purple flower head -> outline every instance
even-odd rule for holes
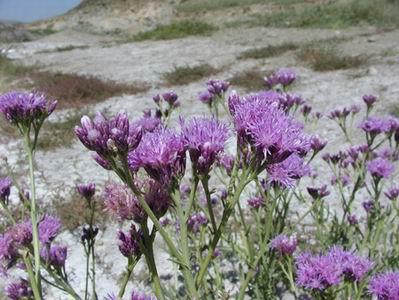
[[[226,124],[222,123],[215,119],[203,118],[194,118],[187,122],[181,120],[182,139],[189,152],[191,160],[199,173],[208,173],[211,167],[220,153],[224,151],[224,146],[228,138],[228,129]]]
[[[133,291],[131,295],[131,300],[157,300],[154,296],[146,294],[136,290],[133,290]]]
[[[318,255],[313,255],[305,252],[298,255],[295,260],[297,272],[297,283],[298,285],[307,289],[320,290],[324,290],[331,286],[337,285],[341,282],[342,278],[342,269],[340,265],[339,265],[328,256]]]
[[[194,233],[195,233],[199,232],[200,228],[208,223],[208,219],[204,213],[202,212],[198,212],[200,213],[195,213],[190,216],[187,222],[188,228]]]
[[[107,159],[111,156],[113,156],[118,153],[120,154],[124,154],[131,150],[136,148],[140,142],[142,135],[142,131],[141,127],[130,126],[126,113],[120,113],[108,120],[100,113],[97,113],[96,117],[92,120],[87,116],[82,117],[81,122],[81,127],[77,126],[75,128],[75,133],[85,147],[92,151],[97,152],[102,158]]]
[[[178,98],[178,96],[174,91],[170,91],[162,94],[162,96],[163,100],[169,104],[171,106],[175,106],[175,104]]]
[[[146,181],[144,185],[145,193],[144,198],[150,207],[154,214],[158,219],[165,215],[172,202],[172,201],[168,192],[159,182],[149,179],[151,180]]]
[[[18,248],[30,245],[32,241],[32,227],[30,222],[26,220],[26,222],[19,223],[7,230],[6,235],[10,236],[13,242],[14,247]]]
[[[138,256],[140,253],[140,242],[142,238],[139,232],[138,233],[134,224],[132,224],[129,232],[126,233],[121,230],[118,230],[117,235],[118,241],[118,245],[119,249],[123,256],[127,257]]]
[[[14,124],[18,124],[29,127],[32,122],[38,122],[39,124],[53,112],[57,103],[57,101],[47,99],[45,95],[37,92],[23,92],[13,91],[0,95],[0,110],[8,121]]]
[[[394,188],[390,188],[388,191],[384,193],[386,197],[392,201],[396,200],[399,196],[399,187],[393,187]]]
[[[364,201],[362,204],[363,207],[367,213],[369,213],[374,209],[374,205],[373,201],[369,200],[371,201]]]
[[[182,137],[171,130],[162,128],[156,130],[153,132],[145,134],[137,149],[129,153],[128,157],[129,167],[133,172],[137,172],[141,168],[145,169],[149,176],[163,184],[168,184],[173,180],[171,179],[179,178],[184,174],[185,168],[185,146]]]
[[[7,296],[10,300],[15,300],[32,299],[33,295],[33,293],[29,285],[28,281],[23,279],[19,279],[19,281],[10,283],[6,288],[5,292]]]
[[[394,171],[394,167],[392,163],[386,159],[380,158],[379,157],[367,162],[367,169],[373,177],[378,178],[387,178],[391,176]]]
[[[159,94],[155,95],[154,94],[153,99],[154,103],[159,104],[161,99]]]
[[[373,95],[364,95],[362,98],[364,102],[367,106],[368,108],[372,107],[375,102],[377,101],[377,97]]]
[[[289,188],[294,187],[296,181],[302,177],[310,174],[310,169],[308,165],[304,161],[301,157],[296,154],[293,154],[287,158],[287,159],[280,163],[272,164],[267,167],[268,177],[268,183],[272,184],[276,184],[282,187]]]
[[[382,133],[388,133],[391,129],[391,124],[392,126],[390,119],[385,118],[373,117],[369,117],[369,118],[365,120],[361,123],[359,127],[364,131],[374,137],[379,134]]]
[[[305,118],[311,113],[312,109],[312,107],[308,105],[304,105],[301,109],[301,112]]]
[[[399,300],[399,272],[394,272],[390,271],[390,272],[381,273],[376,275],[371,278],[369,285],[369,292],[375,296],[376,296],[378,300]]]
[[[160,127],[162,123],[161,119],[157,115],[153,116],[151,112],[147,114],[146,114],[138,120],[132,123],[130,127],[137,128],[142,128],[142,129],[144,133],[148,132],[152,132],[156,129]]]
[[[330,193],[327,189],[327,185],[324,185],[318,188],[314,187],[307,187],[307,190],[308,192],[314,200],[323,198],[329,195]]]
[[[351,225],[357,225],[359,221],[358,220],[357,216],[355,215],[348,215],[347,218],[348,223]]]
[[[358,105],[354,104],[353,104],[350,109],[350,110],[353,115],[359,113],[360,111],[360,107]]]
[[[254,209],[258,209],[259,208],[265,204],[264,201],[263,197],[254,197],[247,200],[247,202],[248,206]]]
[[[10,178],[6,177],[2,177],[4,178],[0,178],[0,201],[2,201],[6,203],[8,203],[8,198],[10,194],[12,182],[11,182]]]
[[[281,93],[279,99],[279,104],[280,108],[287,112],[288,111],[294,106],[299,106],[305,103],[305,102],[300,96],[288,93]],[[310,108],[311,111],[311,107],[309,105],[306,109],[308,110]]]
[[[337,109],[334,110],[328,114],[328,118],[333,119],[331,120],[338,119],[346,119],[347,116],[351,113],[351,109],[345,108],[341,109],[343,110]]]
[[[52,245],[49,249],[49,247],[45,247],[41,249],[41,255],[42,259],[46,261],[47,263],[52,265],[56,267],[63,267],[65,264],[67,257],[67,247],[63,246],[56,245]]]
[[[146,215],[139,203],[139,202],[127,186],[114,183],[108,183],[105,187],[103,195],[104,200],[105,204],[106,210],[112,214],[120,220],[133,220],[139,223],[145,220]]]
[[[59,233],[62,227],[60,220],[56,217],[45,215],[40,221],[38,227],[39,235],[39,239],[42,244],[49,244]]]
[[[96,187],[95,183],[88,183],[86,184],[77,184],[76,188],[77,188],[78,193],[83,197],[89,200],[90,199],[94,196]]]
[[[312,136],[310,139],[310,148],[314,151],[312,152],[317,153],[324,149],[327,144],[327,141],[323,140],[322,140],[317,136]]]
[[[248,143],[252,146],[256,147],[257,151],[270,163],[277,163],[283,161],[293,153],[305,154],[310,150],[309,139],[303,132],[303,125],[299,123],[286,114],[283,110],[279,108],[278,93],[273,91],[269,91],[250,95],[241,100],[234,103],[232,112],[235,128],[237,132],[240,145],[244,145]]]
[[[287,235],[281,234],[271,240],[270,248],[277,252],[281,255],[292,255],[295,251],[297,247],[298,242],[295,236],[292,236],[288,237]]]
[[[269,88],[273,88],[275,85],[280,84],[285,87],[291,84],[295,81],[296,77],[296,75],[295,71],[291,69],[284,68],[276,71],[268,77],[265,78],[265,82],[266,84]]]
[[[210,80],[205,84],[207,84],[207,88],[208,92],[214,96],[218,96],[221,97],[228,89],[230,85],[230,83],[226,81],[220,80]]]
[[[198,95],[198,98],[202,103],[207,104],[211,104],[213,99],[213,95],[207,90],[202,92]]]
[[[348,280],[353,281],[361,281],[367,274],[371,269],[373,265],[371,261],[366,258],[358,256],[348,251],[344,251],[342,247],[338,246],[333,246],[329,251],[327,255],[334,262],[341,267],[343,276]]]
[[[234,156],[227,154],[223,153],[223,154],[218,156],[218,165],[224,168],[224,169],[228,175],[230,175],[233,169],[235,160]]]

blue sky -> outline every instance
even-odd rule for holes
[[[0,20],[27,22],[43,19],[57,15],[61,14],[72,8],[78,4],[81,0],[0,0]]]

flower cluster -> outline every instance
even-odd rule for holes
[[[338,285],[345,279],[352,281],[360,281],[365,277],[372,267],[373,264],[367,259],[356,255],[339,247],[332,247],[326,255],[313,255],[306,252],[301,254],[296,257],[297,279],[298,285],[307,289],[320,290],[324,290],[331,286]]]
[[[296,74],[294,70],[290,69],[279,69],[273,73],[269,76],[264,78],[266,84],[269,88],[273,88],[275,86],[279,84],[283,86],[284,88],[288,86],[294,82],[296,78]]]
[[[181,120],[182,139],[186,148],[188,149],[192,163],[196,169],[201,174],[207,174],[219,154],[224,150],[224,146],[228,138],[228,129],[225,124],[215,119],[203,118],[194,118],[187,122]]]
[[[130,230],[126,233],[121,230],[118,230],[117,234],[118,242],[118,247],[123,256],[128,257],[137,257],[141,253],[140,248],[140,242],[142,238],[139,232],[138,233],[134,224],[132,224]]]
[[[372,160],[367,163],[367,169],[373,177],[378,178],[388,178],[394,171],[394,167],[392,163],[388,160],[379,157]]]
[[[203,212],[199,212],[199,213],[192,214],[189,218],[187,222],[188,228],[194,233],[195,233],[199,232],[200,228],[208,223],[208,219],[204,213]]]
[[[33,293],[31,289],[27,280],[23,279],[19,279],[19,281],[13,282],[9,284],[6,288],[6,294],[9,299],[12,300],[30,299],[33,297]]]
[[[37,92],[25,92],[13,91],[0,95],[0,110],[8,121],[19,126],[20,128],[25,127],[30,127],[31,124],[38,125],[42,123],[55,109],[57,101],[53,100],[48,100],[45,95]]]
[[[214,101],[218,98],[222,98],[228,89],[230,85],[230,83],[222,80],[210,80],[206,83],[207,87],[207,90],[200,93],[198,97],[198,98],[202,103],[207,104],[211,106]]]
[[[142,135],[142,131],[141,127],[130,126],[126,113],[120,113],[108,120],[101,113],[97,113],[96,117],[92,120],[87,116],[82,117],[81,122],[81,127],[77,126],[75,128],[75,133],[85,147],[92,151],[95,151],[99,157],[105,161],[112,159],[116,155],[125,155],[127,152],[136,148],[140,142]]]
[[[247,200],[247,202],[248,206],[254,209],[257,209],[263,206],[265,202],[263,198],[264,197],[254,197]]]

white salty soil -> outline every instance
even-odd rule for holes
[[[256,68],[265,71],[282,67],[293,67],[300,77],[293,90],[307,99],[313,107],[313,111],[328,112],[337,107],[349,106],[354,103],[362,105],[361,96],[369,93],[376,94],[380,100],[380,111],[387,112],[392,105],[399,103],[399,30],[378,33],[374,28],[356,28],[340,31],[329,30],[252,28],[250,29],[229,29],[220,31],[209,37],[195,37],[166,41],[149,41],[123,44],[111,38],[69,31],[61,32],[32,42],[3,45],[7,49],[7,55],[25,64],[41,66],[45,69],[64,72],[92,75],[121,82],[146,81],[152,88],[143,94],[114,97],[103,102],[87,107],[91,112],[106,111],[109,115],[125,109],[131,118],[139,117],[143,109],[153,107],[151,99],[153,95],[166,89],[163,85],[162,74],[172,70],[176,66],[195,65],[207,63],[225,70],[213,77],[226,79],[239,72]],[[94,181],[100,186],[110,176],[92,161],[87,150],[76,141],[70,148],[59,148],[49,152],[37,152],[38,170],[38,193],[43,203],[48,203],[60,196],[67,198],[77,181]],[[339,44],[339,48],[344,53],[354,55],[365,54],[371,56],[368,63],[356,69],[327,72],[315,72],[297,59],[292,51],[278,57],[258,60],[238,60],[237,56],[244,50],[287,42],[304,43],[313,40],[328,39],[334,37],[348,37],[346,41]],[[99,234],[97,271],[98,277],[98,293],[101,299],[109,292],[116,292],[116,282],[124,268],[125,260],[118,252],[115,240],[116,224],[110,224]],[[64,232],[59,238],[69,246],[67,267],[73,285],[79,290],[84,288],[84,274],[83,251],[80,245],[78,234]],[[178,94],[182,104],[181,113],[186,116],[207,113],[206,108],[195,98],[204,87],[205,79],[185,86],[176,86],[172,87]],[[308,128],[309,131],[315,131],[329,142],[328,150],[336,150],[341,148],[343,141],[334,122],[322,119],[316,128]],[[11,164],[21,160],[20,153],[21,144],[17,141],[11,141],[7,144],[0,145],[0,155],[6,157]],[[157,259],[162,266],[159,270],[161,276],[173,273],[173,268],[162,248],[162,243],[157,242]],[[142,262],[135,270],[137,280],[130,283],[127,290],[143,285],[145,267]],[[48,50],[69,46],[87,46],[87,48],[61,52]],[[48,299],[66,299],[66,295],[50,292]],[[58,110],[49,121],[56,122],[66,113]],[[20,175],[25,169],[24,164],[18,164]]]

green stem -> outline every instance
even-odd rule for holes
[[[138,259],[132,260],[134,259],[129,258],[128,260],[128,264],[126,269],[126,273],[123,280],[121,287],[118,294],[118,297],[122,299],[124,295],[126,289],[127,283],[128,283],[135,266],[136,266]]]
[[[8,218],[9,218],[13,225],[17,224],[16,223],[16,222],[10,211],[7,206],[5,202],[0,200],[0,203],[2,207]]]
[[[213,210],[211,201],[211,197],[208,184],[208,180],[209,179],[205,178],[201,180],[204,190],[206,197],[207,203],[207,207],[210,218],[213,231],[214,232],[216,232],[217,228],[216,222]],[[207,176],[208,175],[204,176],[207,177]]]
[[[36,193],[34,171],[33,154],[34,150],[31,144],[30,140],[29,131],[25,135],[25,144],[28,156],[29,168],[30,181],[31,195],[30,199],[31,203],[30,208],[30,213],[32,225],[32,233],[34,253],[34,273],[36,282],[39,289],[41,289],[40,280],[41,279],[40,272],[40,255],[39,242],[38,229],[36,199]]]
[[[35,300],[39,300],[43,298],[41,298],[41,293],[36,281],[35,276],[31,262],[28,256],[28,253],[23,253],[22,256],[28,275],[28,276],[30,280],[30,284],[34,297]]]

